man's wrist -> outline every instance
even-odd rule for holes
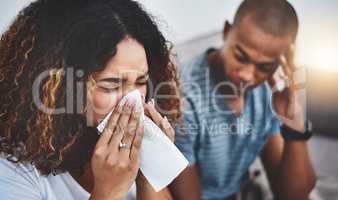
[[[281,133],[283,137],[285,140],[300,141],[306,141],[312,137],[313,133],[312,128],[312,124],[310,121],[306,121],[304,131],[302,132],[296,130],[289,127],[285,124],[284,123],[281,127]]]

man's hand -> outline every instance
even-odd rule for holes
[[[297,95],[297,89],[295,85],[294,75],[295,67],[293,63],[293,47],[290,47],[286,53],[286,54],[281,56],[280,59],[282,70],[277,70],[276,74],[269,80],[270,85],[274,86],[276,83],[276,79],[284,79],[287,87],[281,91],[277,91],[276,87],[273,87],[273,106],[278,118],[282,123],[295,130],[302,132],[304,132],[305,126],[305,122],[303,105],[301,103],[299,95]]]
[[[310,160],[307,148],[305,141],[285,141],[280,134],[275,134],[269,139],[262,152],[262,160],[270,181],[272,190],[273,190],[275,199],[293,199],[297,200],[302,199],[307,199],[315,184],[316,180],[316,176]],[[297,89],[295,85],[294,77],[295,67],[293,63],[293,47],[291,47],[285,55],[281,56],[280,60],[284,74],[278,74],[278,70],[274,77],[288,81],[287,82],[287,88],[281,91],[277,91],[276,82],[272,77],[269,81],[273,91],[273,106],[279,120],[288,127],[300,132],[304,132],[305,128],[304,108],[297,93]]]

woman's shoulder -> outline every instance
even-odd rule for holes
[[[11,161],[4,156],[2,154],[0,157],[0,180],[2,176],[3,177],[10,176],[17,177],[28,178],[33,181],[34,180],[38,180],[40,176],[38,171],[33,165],[26,163],[28,164],[26,164],[19,162],[15,162],[15,159],[12,160],[14,161]]]
[[[0,157],[0,191],[1,195],[5,197],[5,199],[16,199],[19,197],[32,197],[28,199],[40,199],[40,194],[39,173],[35,167],[30,164],[17,163],[10,161],[2,155]]]
[[[0,196],[5,195],[6,199],[27,199],[31,200],[50,199],[54,200],[59,198],[61,194],[64,199],[88,199],[89,195],[71,176],[68,172],[62,173],[55,175],[42,175],[35,166],[29,163],[15,163],[10,161],[2,156],[0,156]]]

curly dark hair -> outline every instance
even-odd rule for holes
[[[93,149],[98,138],[96,129],[87,125],[85,116],[80,113],[68,112],[56,115],[53,111],[66,105],[66,93],[67,89],[66,80],[69,74],[65,73],[69,68],[83,70],[84,76],[77,79],[86,80],[92,74],[104,69],[107,63],[116,53],[118,43],[126,37],[131,37],[144,46],[148,62],[151,82],[156,85],[162,82],[171,82],[170,86],[161,88],[157,93],[174,96],[178,98],[162,99],[155,99],[158,107],[162,110],[173,111],[167,116],[173,125],[180,116],[178,82],[175,65],[171,61],[171,45],[164,37],[151,16],[137,2],[130,0],[37,0],[22,10],[1,37],[0,50],[0,144],[0,151],[10,162],[25,162],[33,164],[43,175],[67,171],[78,173],[82,173],[85,165],[89,162]],[[53,110],[45,113],[34,104],[32,89],[35,79],[45,71],[56,72],[43,79],[38,90],[43,105]],[[73,93],[76,94],[76,88]]]

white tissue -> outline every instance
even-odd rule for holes
[[[273,87],[276,91],[281,92],[286,88],[287,88],[287,81],[286,77],[287,77],[284,71],[282,66],[279,66],[273,76],[273,78],[275,81],[275,85]]]
[[[144,135],[140,152],[140,169],[145,177],[148,181],[153,187],[156,192],[157,192],[164,188],[169,184],[187,167],[188,163],[187,159],[183,155],[177,148],[156,124],[144,114],[142,103],[142,99],[139,90],[134,90],[121,99],[121,103],[125,102],[129,98],[134,98],[136,101],[136,109],[140,111],[141,115],[140,119],[144,124]],[[110,112],[105,118],[98,126],[97,128],[100,133],[102,132],[112,112]]]
[[[286,81],[282,79],[280,80],[279,80],[275,83],[275,87],[278,92],[282,92],[287,86]]]

